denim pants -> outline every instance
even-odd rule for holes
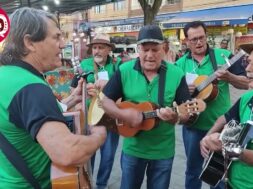
[[[96,186],[97,184],[97,189],[102,189],[106,188],[111,172],[113,165],[114,159],[118,144],[119,140],[119,136],[118,134],[114,132],[108,131],[107,133],[107,137],[105,142],[100,148],[100,155],[101,155],[99,167],[97,175]],[[97,154],[94,154],[94,155],[91,159],[91,160],[92,172],[94,168],[95,159],[95,156]]]
[[[185,127],[187,126],[183,126],[182,129],[183,139],[185,150],[187,160],[186,164],[185,181],[185,189],[201,189],[202,183],[202,182],[199,178],[199,177],[201,173],[204,160],[204,159],[201,154],[200,149],[200,142],[205,135],[206,135],[207,131],[203,131],[198,129],[190,128]],[[224,184],[222,181],[218,186],[214,187],[209,187],[212,189],[224,189]]]
[[[147,180],[147,189],[167,189],[169,188],[172,166],[174,157],[168,159],[160,160],[151,160],[140,158],[125,154],[126,153],[122,152],[121,159],[122,176],[121,185],[120,189],[140,189],[143,181],[145,172],[146,172]]]

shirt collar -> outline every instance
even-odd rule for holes
[[[42,74],[37,70],[30,64],[22,60],[14,60],[9,64],[7,65],[13,66],[17,66],[22,68],[28,71],[44,80],[44,78],[43,74]]]

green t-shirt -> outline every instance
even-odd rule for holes
[[[137,157],[148,159],[166,159],[174,156],[175,152],[175,130],[174,126],[164,121],[159,121],[159,125],[157,125],[152,129],[148,131],[142,131],[133,137],[124,138],[123,145],[123,149],[124,153]],[[154,77],[152,81],[148,82],[145,76],[138,70],[134,69],[136,62],[135,58],[134,60],[127,62],[123,64],[119,67],[121,77],[122,89],[124,96],[124,101],[130,101],[136,103],[147,102],[151,102],[158,105],[158,92],[159,74],[155,77]],[[166,63],[167,69],[166,73],[166,77],[164,97],[164,106],[168,106],[171,107],[173,102],[175,98],[177,89],[184,75],[181,69],[172,64]]]
[[[228,83],[223,81],[219,81],[218,84],[218,95],[214,100],[207,102],[207,106],[206,110],[199,115],[199,117],[192,127],[195,128],[202,130],[209,130],[213,125],[217,118],[224,114],[226,112],[227,112],[231,105],[230,98],[229,88],[229,84]],[[206,55],[202,61],[198,67],[198,65],[196,61],[191,57],[189,53],[187,53],[181,58],[176,62],[176,65],[180,67],[183,70],[185,74],[190,73],[199,75],[207,75],[207,76],[211,75],[214,71],[210,58],[209,54]],[[222,49],[214,49],[215,56],[217,64],[218,67],[226,63],[224,59],[221,55],[223,54],[228,57],[231,53],[229,51]]]
[[[253,178],[252,180],[253,174],[253,166],[247,164],[241,161],[233,161],[229,170],[229,182],[233,189],[253,189]],[[253,91],[251,91],[246,93],[240,98],[239,112],[240,122],[242,123],[246,123],[248,119],[249,120],[251,119],[252,109],[253,108],[249,107],[249,103],[253,96]],[[247,144],[247,149],[249,149],[253,150],[253,142],[252,140]]]
[[[121,63],[121,59],[118,57],[114,59],[112,57],[108,56],[106,64],[102,67],[97,66],[98,70],[96,71],[101,72],[106,71],[108,74],[109,79],[110,79],[116,70],[117,70]],[[87,78],[87,83],[94,83],[95,81],[95,74],[94,63],[94,58],[92,57],[87,59],[82,60],[81,65],[82,70],[86,72],[92,71],[94,74],[90,74]],[[91,99],[87,99],[87,107],[89,107],[91,102]]]
[[[20,67],[14,66],[0,66],[0,83],[1,81],[0,90],[1,91],[0,98],[0,131],[7,139],[17,150],[22,156],[26,162],[31,171],[43,189],[49,188],[51,187],[50,180],[50,159],[40,145],[32,139],[31,135],[24,129],[18,127],[10,122],[8,108],[14,96],[24,87],[30,84],[36,83],[40,83],[44,85],[47,85],[44,80],[40,78],[28,71]],[[27,189],[32,188],[23,177],[13,166],[2,152],[0,150],[0,189]]]
[[[111,78],[114,73],[118,68],[121,62],[121,59],[117,57],[117,59],[112,59],[112,57],[108,56],[106,64],[102,67],[99,67],[98,65],[98,72],[107,71],[108,73],[109,79]],[[82,60],[81,65],[82,70],[86,72],[93,71],[95,74],[94,65],[94,57]],[[94,83],[95,81],[95,79],[94,74],[90,74],[87,79],[87,83]]]

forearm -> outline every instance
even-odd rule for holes
[[[242,153],[239,158],[240,160],[252,166],[253,164],[253,150],[244,149]]]
[[[73,95],[69,95],[69,96],[61,101],[63,103],[66,105],[67,105],[68,109],[67,107],[68,110],[72,108],[75,104],[75,99],[74,101]]]
[[[68,129],[65,124],[57,122],[45,122],[39,131],[36,137],[38,141],[53,162],[57,164],[65,166],[83,164],[88,161],[88,160],[104,141],[106,136],[103,132],[100,134],[99,133],[88,135],[90,136],[76,135],[72,134]]]
[[[243,89],[247,90],[248,88],[249,79],[245,76],[240,76],[232,74],[230,74],[230,78],[229,76],[228,82],[236,88],[239,89]]]
[[[59,154],[60,157],[65,156],[66,156],[67,160],[67,165],[78,165],[86,163],[103,143],[104,141],[104,137],[100,135],[95,134],[86,136],[82,135],[78,135],[71,134],[62,141],[65,145],[64,147]]]
[[[218,118],[215,123],[212,127],[208,132],[207,135],[209,135],[213,133],[220,132],[221,132],[224,127],[225,123],[226,125],[226,120],[224,116],[222,116]]]

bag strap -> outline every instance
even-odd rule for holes
[[[25,161],[12,144],[6,139],[4,135],[0,132],[0,148],[7,158],[20,173],[31,185],[33,188],[37,189],[41,189],[41,188],[38,182],[33,175],[28,167],[26,162]]]
[[[214,52],[214,49],[213,48],[209,48],[209,54],[210,58],[214,71],[218,70],[217,69],[217,64]]]
[[[165,63],[163,60],[160,68],[159,80],[158,93],[158,102],[161,107],[165,106],[164,105],[164,94],[165,88],[166,72],[167,68]]]

